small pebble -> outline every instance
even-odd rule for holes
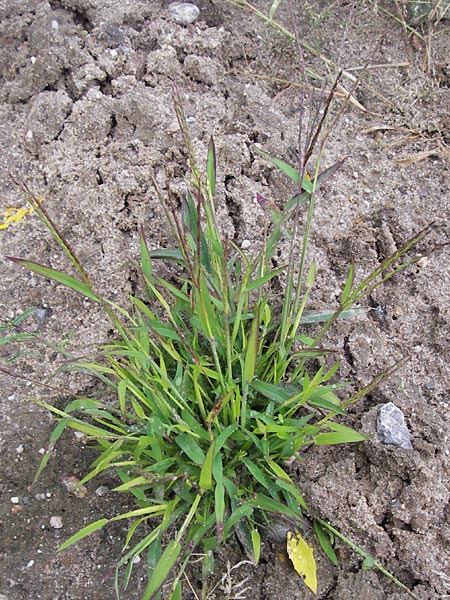
[[[77,442],[81,442],[83,443],[87,440],[87,436],[85,433],[77,431],[75,431],[74,434],[74,436]]]
[[[12,504],[18,504],[20,500],[19,497],[11,497],[10,501],[11,501]]]
[[[200,11],[198,7],[191,3],[185,2],[172,2],[168,8],[170,13],[172,17],[175,22],[181,25],[188,25],[194,22],[198,18]]]
[[[18,454],[22,454],[24,451],[24,447],[22,444],[20,445],[16,448],[16,453]]]
[[[59,529],[63,527],[63,524],[62,517],[58,516],[52,516],[50,519],[50,526],[54,528],[55,529]]]
[[[379,407],[377,422],[377,433],[381,442],[386,445],[392,445],[409,450],[413,449],[410,438],[410,434],[407,428],[403,412],[391,401]]]
[[[46,321],[51,315],[51,309],[47,307],[39,307],[41,308],[36,308],[34,315],[39,325],[43,325]]]
[[[251,247],[251,243],[250,240],[246,239],[244,239],[241,244],[241,249],[247,249]]]
[[[98,496],[103,496],[109,493],[110,489],[106,486],[102,485],[103,486],[99,486],[95,491],[95,494]]]
[[[427,266],[428,262],[428,257],[426,256],[422,256],[417,262],[417,266],[420,268],[424,268]]]
[[[41,501],[47,500],[46,499],[46,494],[44,493],[37,493],[35,496],[36,500]]]
[[[27,569],[31,568],[34,564],[35,562],[34,560],[30,560],[27,564],[26,567]]]
[[[70,475],[66,475],[68,476],[63,477],[62,482],[68,491],[78,498],[84,498],[87,494],[87,488],[83,485],[79,485],[80,481],[76,476]]]

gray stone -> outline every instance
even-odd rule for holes
[[[377,422],[377,433],[380,440],[383,444],[396,446],[405,449],[412,449],[413,447],[411,443],[410,436],[403,413],[393,402],[389,402],[379,407]]]
[[[191,3],[183,2],[172,2],[168,8],[170,13],[175,22],[181,25],[188,25],[194,22],[198,17],[200,13],[199,8],[195,5]]]

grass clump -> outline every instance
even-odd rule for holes
[[[102,348],[102,359],[73,364],[97,376],[116,397],[113,403],[92,398],[76,398],[63,411],[41,402],[59,418],[51,439],[51,448],[67,427],[87,434],[98,454],[81,484],[102,473],[114,472],[121,482],[114,491],[132,494],[138,508],[110,519],[102,518],[73,535],[60,550],[116,520],[131,520],[117,572],[123,568],[125,590],[137,555],[146,554],[150,579],[141,600],[160,597],[162,585],[169,581],[170,598],[181,598],[182,576],[194,551],[203,553],[204,597],[207,577],[214,568],[214,549],[235,535],[252,561],[258,563],[261,549],[260,530],[275,516],[285,519],[293,533],[288,539],[306,543],[300,535],[309,512],[302,493],[289,474],[289,464],[306,446],[358,442],[367,438],[335,419],[377,382],[342,402],[334,392],[346,382],[333,382],[340,362],[328,359],[334,354],[320,345],[324,334],[339,316],[347,316],[365,310],[357,307],[363,296],[417,259],[400,260],[427,232],[421,232],[396,252],[360,284],[354,285],[354,267],[350,266],[338,307],[319,313],[306,311],[315,272],[314,262],[307,266],[306,255],[316,188],[336,171],[340,163],[320,174],[318,166],[311,181],[304,175],[306,163],[297,169],[265,155],[299,186],[296,195],[280,210],[259,195],[267,220],[260,250],[249,256],[220,233],[215,213],[216,157],[212,139],[209,146],[205,179],[199,173],[179,98],[176,94],[176,112],[190,160],[191,181],[180,211],[155,187],[176,241],[174,249],[150,250],[141,231],[139,269],[145,293],[143,298],[130,296],[130,310],[124,310],[98,294],[88,274],[43,207],[29,195],[30,202],[78,271],[77,277],[22,259],[11,259],[41,275],[65,285],[102,306],[115,327],[117,339]],[[325,522],[316,519],[313,527],[320,545],[331,560],[337,562]],[[281,238],[290,240],[288,264],[274,269],[270,262]],[[270,297],[270,282],[283,273],[287,282],[281,306]],[[157,274],[154,262],[164,260],[177,264],[176,281]],[[310,321],[322,322],[322,328],[313,339],[300,326]],[[303,574],[308,585],[316,591],[314,558]],[[310,157],[324,120],[310,136],[303,156]],[[308,364],[310,357],[321,365],[312,371]],[[305,223],[303,236],[299,234],[301,212]],[[38,476],[48,460],[48,453],[40,465]],[[119,596],[119,579],[116,575],[116,591]]]

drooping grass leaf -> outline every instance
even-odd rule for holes
[[[262,156],[271,162],[294,182],[298,184],[299,180],[299,175],[298,170],[293,167],[280,159],[273,157],[267,153],[255,146],[254,149]],[[302,183],[302,189],[311,194],[313,190],[313,185],[309,179],[303,176]]]
[[[86,526],[80,530],[75,534],[68,539],[59,546],[58,551],[64,550],[85,537],[104,527],[109,521],[105,518],[102,518]]]
[[[25,259],[10,257],[6,257],[11,261],[24,267],[37,274],[57,282],[96,302],[100,302],[100,298],[93,291],[89,285],[65,273]]]
[[[369,439],[367,436],[357,432],[349,427],[330,421],[325,425],[334,431],[323,433],[319,433],[313,437],[316,445],[329,445],[360,442]]]
[[[329,536],[328,536],[317,519],[314,519],[313,524],[314,530],[317,538],[322,548],[326,555],[332,563],[336,566],[338,566],[338,560],[336,555],[331,544]]]
[[[181,551],[181,545],[178,540],[173,540],[168,543],[153,571],[153,573],[141,599],[144,600],[150,600],[163,584],[168,575],[175,563]]]

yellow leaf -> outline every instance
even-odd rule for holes
[[[305,584],[315,593],[317,592],[316,564],[313,553],[313,548],[307,544],[300,533],[287,532],[287,553],[297,572],[302,578]]]
[[[5,209],[4,216],[4,220],[0,224],[0,229],[5,229],[12,223],[18,222],[22,220],[33,213],[35,209],[34,209],[33,205],[29,207],[21,207],[23,208],[9,207]],[[43,198],[39,198],[35,200],[38,205],[42,202]]]

